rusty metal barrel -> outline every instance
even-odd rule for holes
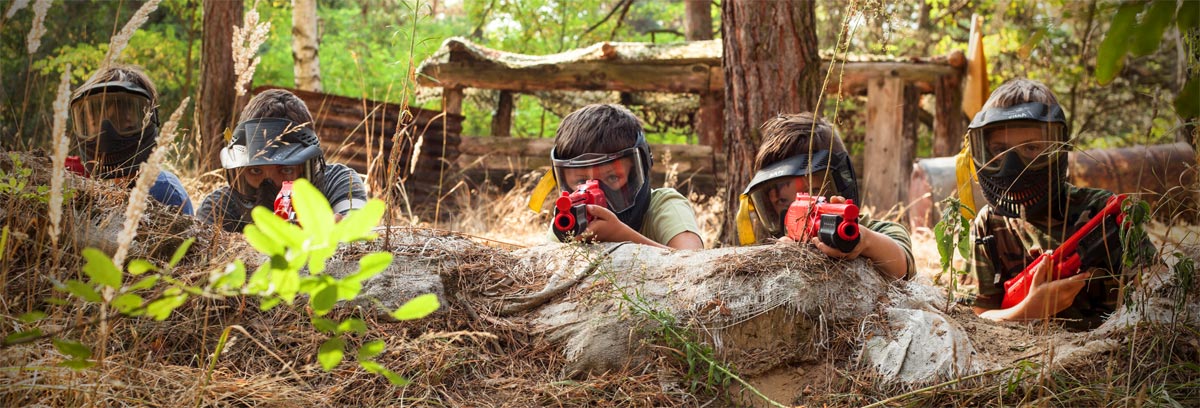
[[[1156,212],[1156,217],[1163,219],[1179,218],[1191,222],[1196,222],[1200,200],[1196,195],[1200,188],[1198,184],[1196,154],[1188,143],[1178,143],[1073,152],[1069,153],[1069,174],[1071,183],[1077,186],[1099,188],[1114,192],[1137,194],[1153,206],[1161,206]],[[914,164],[909,193],[909,214],[910,227],[931,227],[939,221],[940,211],[937,204],[956,192],[955,157],[920,159]],[[980,207],[986,203],[975,185],[975,201]]]

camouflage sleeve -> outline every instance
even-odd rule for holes
[[[1000,309],[1004,295],[1003,284],[1000,280],[995,270],[995,266],[991,258],[995,250],[988,247],[996,245],[996,238],[986,222],[987,213],[985,207],[971,224],[969,239],[973,244],[972,256],[968,263],[968,271],[976,276],[978,292],[974,301],[974,306],[985,309]]]
[[[325,170],[319,190],[327,197],[334,214],[345,214],[354,209],[362,208],[366,203],[367,199],[364,185],[361,177],[350,167],[340,164],[329,164]]]
[[[243,211],[239,206],[232,202],[233,198],[231,189],[227,186],[218,189],[206,196],[196,214],[205,224],[214,224],[219,223],[224,230],[230,232],[241,232],[250,222],[247,212]]]
[[[904,279],[909,280],[915,273],[915,264],[911,247],[911,239],[906,228],[897,223],[877,220],[869,220],[865,226],[870,230],[880,233],[892,239],[902,248],[905,255],[907,268]]]

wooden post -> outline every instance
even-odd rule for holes
[[[498,104],[492,120],[491,131],[491,136],[496,137],[511,137],[512,116],[514,104],[514,98],[511,91],[500,91]]]
[[[462,110],[462,105],[464,98],[464,92],[463,88],[443,88],[443,111],[452,114],[461,114]]]
[[[868,88],[867,115],[867,128],[863,158],[863,182],[859,189],[863,203],[875,208],[875,217],[884,218],[885,213],[905,206],[915,152],[918,100],[918,92],[899,78],[879,78],[870,82]]]
[[[698,137],[698,144],[712,147],[713,154],[718,154],[722,152],[724,125],[724,95],[719,93],[701,93],[700,102],[694,123],[694,127]]]
[[[943,157],[957,154],[961,147],[962,138],[965,131],[967,119],[961,109],[962,97],[962,91],[960,85],[960,78],[956,75],[946,75],[934,82],[936,106],[934,119],[932,151],[932,157]]]

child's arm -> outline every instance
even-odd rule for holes
[[[588,214],[594,217],[589,223],[585,235],[590,231],[592,239],[603,242],[623,242],[627,241],[664,249],[702,249],[703,245],[698,235],[688,232],[678,234],[669,241],[667,245],[660,244],[644,236],[619,220],[615,214],[606,208],[592,205],[587,205]]]
[[[821,252],[830,257],[842,259],[854,259],[860,256],[866,257],[876,264],[887,275],[896,279],[903,279],[908,273],[908,267],[907,256],[902,247],[891,238],[881,233],[864,228],[860,228],[861,239],[858,245],[849,253],[842,252],[825,244],[817,237],[812,237],[811,241]]]
[[[1016,305],[1007,309],[987,309],[977,306],[973,307],[974,312],[980,317],[996,321],[1015,320],[1013,321],[1044,319],[1055,315],[1071,305],[1075,297],[1084,286],[1091,273],[1087,272],[1081,273],[1065,279],[1049,281],[1050,272],[1052,268],[1050,263],[1043,263],[1034,273],[1030,290],[1026,298]]]

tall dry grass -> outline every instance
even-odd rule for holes
[[[148,19],[150,14],[156,10],[161,0],[150,0],[143,4],[133,15],[120,32],[119,32],[110,39],[110,46],[103,60],[97,71],[103,70],[116,62],[128,44],[134,34]]]
[[[53,104],[54,115],[52,131],[52,141],[53,151],[51,163],[65,163],[69,148],[69,139],[66,133],[66,125],[69,109],[70,93],[71,65],[67,64],[63,71],[55,100]],[[65,169],[63,165],[53,166],[51,181],[48,212],[51,224],[50,235],[52,245],[57,249],[60,232],[60,224],[62,217],[63,193],[63,186],[65,175]]]

